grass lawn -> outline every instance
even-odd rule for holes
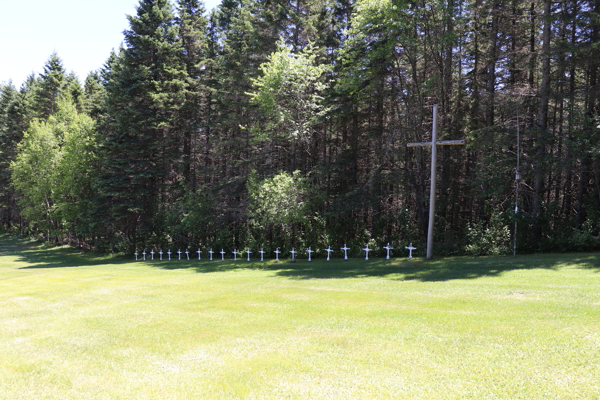
[[[342,260],[287,263],[234,261],[136,261],[89,255],[67,248],[44,249],[37,244],[0,235],[0,399],[470,399],[600,399],[600,254],[562,254],[480,258],[460,257],[430,261],[398,259]]]

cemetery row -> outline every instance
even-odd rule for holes
[[[161,249],[156,253],[153,249],[148,253],[144,250],[142,253],[134,252],[136,261],[140,260],[141,255],[143,261],[147,260],[149,255],[149,260],[155,260],[155,254],[158,254],[158,259],[161,261],[166,253],[168,260],[172,260],[172,254],[171,249],[164,253]],[[247,250],[237,251],[235,248],[232,252],[232,259],[237,261],[238,255],[242,258],[245,252],[247,255],[247,261],[252,261],[252,255],[253,253],[249,247]],[[211,249],[207,251],[209,261],[213,261],[213,254],[220,254],[220,260],[225,260],[225,254],[229,254],[222,249],[220,252],[215,252]],[[184,259],[190,260],[190,253],[193,257],[193,253],[186,249],[183,253],[180,249],[176,252],[177,256],[177,260],[181,260],[182,254],[186,254]],[[323,251],[327,252],[326,260],[329,261],[332,259],[332,255],[335,251],[330,246]],[[388,242],[387,246],[382,247],[387,250],[386,259],[390,259],[393,248]],[[412,251],[416,249],[411,243],[405,247],[409,253],[408,259],[412,259]],[[345,246],[339,249],[344,252],[344,260],[348,260],[348,252],[351,248]],[[369,260],[369,252],[373,250],[367,246],[361,250],[365,253],[364,259]],[[294,263],[298,252],[294,247],[289,252]],[[306,251],[308,255],[308,261],[312,261],[312,254],[316,252],[309,247]],[[279,262],[279,255],[283,253],[278,247],[273,253],[275,253],[275,260]],[[260,261],[264,261],[266,252],[262,248],[258,252],[260,255]],[[197,248],[196,253],[197,260],[201,260],[203,251]]]

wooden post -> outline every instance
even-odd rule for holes
[[[431,146],[432,150],[431,167],[430,203],[429,214],[426,258],[431,260],[433,251],[433,232],[434,228],[436,183],[437,146],[438,145],[462,145],[466,142],[463,140],[457,140],[437,141],[437,104],[433,106],[432,142],[407,143],[407,147],[424,147]]]

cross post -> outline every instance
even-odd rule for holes
[[[388,242],[387,246],[383,247],[383,248],[387,250],[387,252],[386,259],[389,260],[390,258],[390,250],[392,250],[392,248]]]
[[[372,251],[372,249],[368,248],[368,244],[366,247],[361,250],[365,251],[365,260],[368,260],[369,259],[368,256],[369,251]]]
[[[263,248],[261,248],[261,250],[259,252],[261,255],[260,261],[263,262],[264,260],[264,254],[265,252]]]
[[[344,260],[348,260],[347,253],[347,251],[351,248],[348,248],[346,244],[345,245],[341,250],[344,250]]]
[[[426,147],[430,146],[432,148],[431,167],[430,205],[429,214],[428,234],[427,239],[427,259],[431,259],[433,250],[433,235],[435,211],[436,175],[437,145],[461,145],[465,144],[465,140],[455,140],[437,141],[437,104],[433,106],[432,142],[407,143],[407,147]]]
[[[331,246],[324,250],[327,251],[327,259],[325,260],[330,261],[331,259],[331,252],[333,252],[333,249],[332,251]]]
[[[310,246],[307,251],[308,255],[308,260],[309,262],[312,261],[312,260],[311,256],[314,251],[313,251]]]

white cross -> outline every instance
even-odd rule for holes
[[[344,260],[348,260],[347,253],[347,252],[350,248],[347,247],[346,244],[345,245],[341,250],[344,250]]]
[[[213,252],[211,248],[208,252],[209,254],[209,261],[212,261],[212,256],[214,252]]]
[[[430,202],[428,231],[427,248],[427,259],[432,259],[433,243],[433,231],[434,227],[436,183],[436,171],[437,149],[437,145],[461,145],[465,144],[465,140],[454,140],[438,141],[437,138],[437,104],[433,106],[432,142],[407,143],[407,147],[426,147],[430,146],[432,148],[431,165]]]
[[[223,249],[222,249],[220,253],[221,255],[221,260],[224,260],[224,255],[225,253]]]
[[[251,255],[252,253],[250,248],[249,247],[247,251],[245,251],[249,254],[248,255],[247,261],[251,261]]]
[[[185,252],[187,259],[188,261],[189,259],[189,252],[187,248]]]
[[[265,253],[262,247],[261,250],[259,252],[261,255],[261,262],[264,261],[264,253]]]
[[[409,257],[407,258],[412,259],[412,250],[414,250],[417,248],[412,246],[412,243],[410,243],[408,247],[404,247],[409,250]]]
[[[181,254],[182,252],[180,250],[180,248],[177,253],[178,253],[178,255],[179,259],[178,257],[179,261],[181,259],[180,256],[181,258]]]
[[[295,256],[297,252],[296,253],[295,248],[294,248],[289,252],[292,253],[292,262],[296,262],[296,260]]]
[[[369,259],[368,256],[369,251],[372,251],[372,249],[368,248],[368,244],[366,247],[361,250],[364,250],[365,252],[365,260],[368,260]]]
[[[155,253],[156,252],[152,249],[150,253],[151,255],[151,260],[154,260],[154,258],[153,258]]]
[[[390,252],[393,248],[393,246],[392,248],[388,242],[387,246],[382,247],[387,250],[387,252],[386,259],[389,260],[390,258]]]
[[[239,253],[234,249],[232,253],[233,253],[234,261],[236,261],[236,255]]]
[[[146,254],[145,249],[142,254],[143,254],[143,258],[144,262],[146,260],[146,256],[147,252]]]
[[[196,251],[198,255],[198,260],[201,260],[201,255],[202,251],[200,249],[196,249],[198,250]]]
[[[308,256],[308,260],[309,262],[313,260],[312,259],[311,256],[314,251],[311,250],[311,247],[309,247],[308,251],[307,249]]]
[[[170,262],[171,258],[171,254],[172,254],[170,250],[170,248],[167,253],[169,258],[168,258]]]
[[[138,261],[138,255],[137,250],[134,254],[136,258],[136,261]]]
[[[279,261],[279,256],[278,258],[280,251],[278,247],[274,252],[275,254],[276,252],[276,261]]]
[[[163,253],[162,249],[159,251],[160,258],[161,262],[163,258]]]
[[[324,250],[327,251],[328,255],[327,253],[327,261],[330,261],[331,260],[331,256],[330,256],[333,251],[331,248],[331,246],[328,246],[330,247]]]

